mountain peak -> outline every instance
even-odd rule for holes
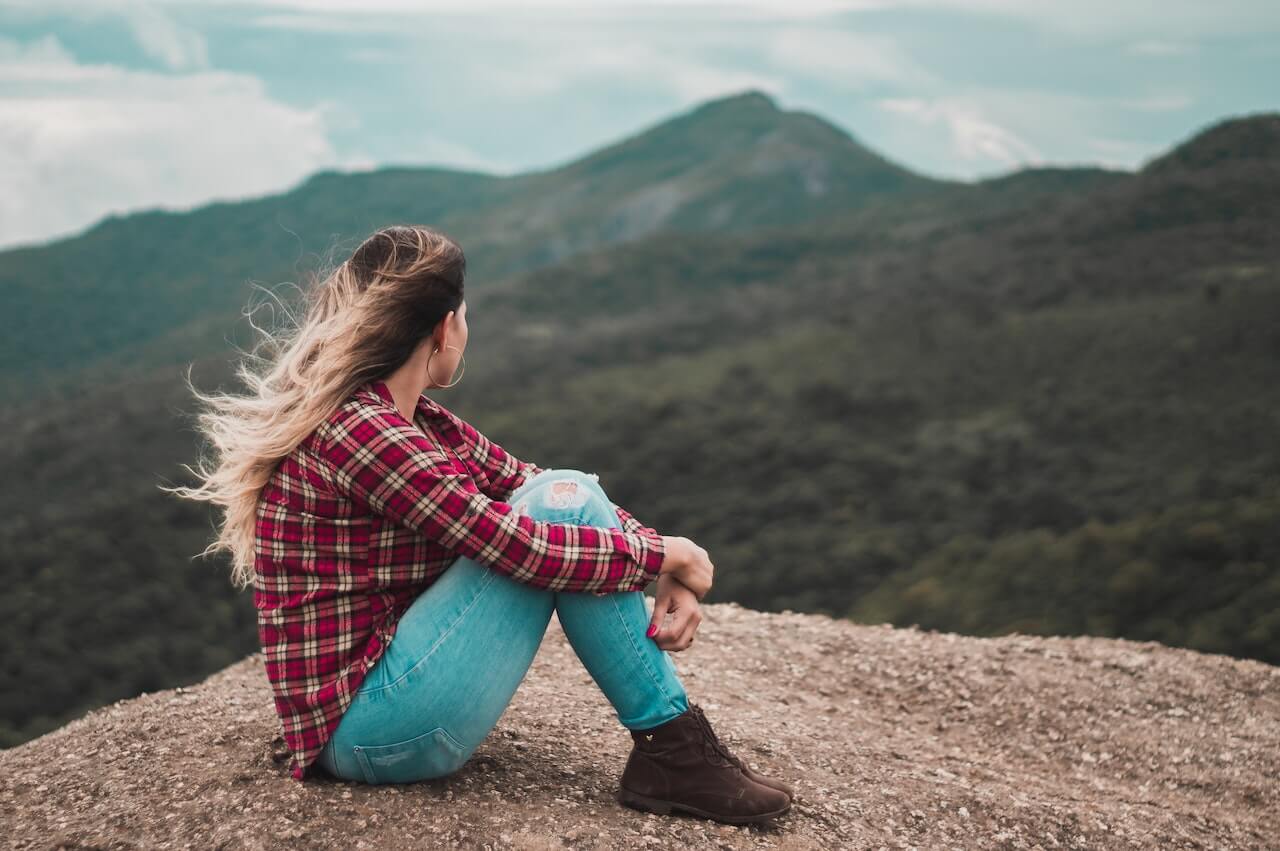
[[[774,98],[761,89],[753,88],[741,92],[704,101],[694,109],[694,113],[710,113],[728,110],[746,110],[776,113],[782,112]]]

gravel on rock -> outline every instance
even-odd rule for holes
[[[260,653],[252,655],[192,686],[155,692],[106,706],[30,742],[0,752],[0,842],[12,848],[387,849],[431,848],[538,849],[1256,849],[1280,847],[1280,667],[1119,638],[1006,636],[981,638],[793,613],[761,613],[726,603],[706,605],[697,643],[673,657],[691,698],[702,705],[723,741],[752,766],[797,788],[792,811],[767,826],[732,827],[688,816],[655,816],[622,807],[614,798],[631,739],[574,655],[554,617],[533,667],[495,729],[459,773],[438,780],[384,787],[338,781],[321,773],[304,783],[292,780]]]

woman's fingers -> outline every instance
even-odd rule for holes
[[[701,620],[701,616],[695,609],[677,610],[670,623],[659,633],[657,643],[662,649],[677,652],[685,650],[692,644],[696,630]]]
[[[683,631],[682,614],[675,613],[667,624],[663,627],[655,638],[657,645],[664,650],[672,650],[677,649],[677,642]]]
[[[655,638],[660,644],[664,620],[670,608],[670,597],[660,592],[655,598],[655,602],[646,635],[651,638]]]
[[[701,616],[699,611],[693,609],[689,614],[684,630],[680,636],[681,650],[686,649],[691,645],[694,640],[695,634],[701,620]]]
[[[669,620],[662,628],[655,639],[659,647],[664,650],[678,650],[678,642],[684,630],[684,624],[687,619],[687,614],[677,610],[672,612]]]

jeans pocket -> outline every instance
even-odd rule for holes
[[[404,741],[385,745],[368,746],[357,745],[352,748],[367,782],[371,784],[405,783],[445,776],[460,768],[468,756],[465,748],[441,726]]]

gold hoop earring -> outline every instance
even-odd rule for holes
[[[445,348],[453,348],[459,351],[461,372],[459,371],[456,379],[450,384],[436,385],[442,389],[449,388],[457,385],[461,379],[463,372],[465,372],[465,358],[461,350],[450,344]],[[434,378],[430,375],[430,365],[431,357],[440,350],[437,346],[428,358],[426,369],[429,378],[434,382]]]

